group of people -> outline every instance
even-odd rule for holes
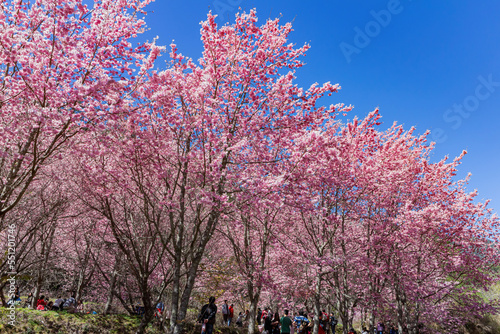
[[[313,326],[313,321],[314,315],[310,314],[308,318],[305,313],[306,312],[301,311],[295,316],[289,317],[289,311],[284,309],[284,316],[280,318],[278,311],[273,315],[270,309],[262,311],[263,310],[258,309],[257,320],[259,325],[263,322],[263,334],[312,334]],[[338,322],[333,313],[328,314],[324,309],[319,315],[319,323],[318,334],[328,334],[330,333],[335,334],[336,327]],[[398,328],[391,324],[386,328],[383,322],[377,324],[374,330],[374,334],[399,334]],[[369,334],[368,329],[364,326],[362,326],[361,334]],[[348,334],[357,334],[356,330],[352,327],[348,329]]]
[[[81,301],[77,303],[74,295],[64,300],[61,295],[54,301],[49,300],[49,298],[42,294],[36,301],[35,309],[43,311],[60,311],[64,310],[68,312],[72,313],[76,312],[79,306],[82,305]],[[21,300],[19,290],[19,288],[16,288],[15,293],[12,297],[7,303],[8,304],[21,305]],[[27,298],[23,306],[30,308],[32,304],[34,296],[31,292]]]
[[[222,306],[223,324],[230,326],[232,322],[232,320],[234,316],[234,311],[233,304],[229,305],[228,304],[227,300],[224,300],[224,302]]]
[[[213,330],[213,327],[216,322],[217,309],[217,305],[215,305],[215,297],[209,297],[209,303],[204,305],[201,310],[198,317],[197,321],[202,324],[202,334],[212,334]],[[224,300],[222,307],[222,321],[223,325],[231,326],[234,315],[234,304],[228,304],[227,300]],[[239,312],[238,318],[235,322],[236,326],[243,327],[244,322],[249,319],[249,309],[244,312]]]
[[[227,300],[224,300],[224,302],[222,306],[222,314],[223,318],[222,320],[223,324],[229,326],[233,323],[234,313],[234,305],[232,304],[228,304]],[[236,326],[241,327],[243,327],[244,323],[248,320],[249,316],[249,310],[244,311],[246,312],[239,312],[238,316],[235,322]]]
[[[70,313],[73,313],[77,311],[78,306],[82,304],[81,301],[78,304],[74,295],[66,299],[64,299],[59,295],[55,301],[50,301],[49,298],[42,295],[37,301],[36,308],[37,310],[46,311],[60,311],[64,310]]]
[[[379,322],[376,327],[376,333],[379,334],[386,334],[384,333],[393,334],[399,334],[399,330],[397,329],[395,325],[391,324],[389,325],[387,331],[385,325],[383,322]],[[365,332],[368,334],[368,331]]]
[[[274,312],[269,308],[262,310],[258,308],[256,316],[256,320],[259,330],[262,334],[311,334],[313,329],[313,321],[314,315],[309,314],[309,318],[304,311],[299,311],[297,315],[290,314],[289,310],[284,310],[283,316],[280,316],[278,312]],[[216,323],[217,307],[215,303],[215,297],[209,297],[209,303],[204,305],[201,310],[198,317],[198,322],[202,323],[202,334],[212,334],[214,325]],[[324,309],[319,315],[319,323],[318,334],[335,334],[335,330],[338,322],[333,313],[328,314]],[[229,304],[225,299],[222,308],[222,321],[224,325],[231,326],[234,313],[233,304]],[[398,334],[398,331],[394,325],[389,325],[387,330],[383,322],[379,322],[375,328],[374,334]],[[249,320],[249,310],[244,312],[240,312],[236,321],[237,326],[242,327],[244,321]],[[361,330],[361,334],[370,334],[364,325]],[[358,334],[354,328],[350,328],[348,334]]]
[[[295,315],[290,315],[289,310],[284,310],[284,315],[280,317],[278,312],[273,313],[270,309],[262,310],[259,308],[257,312],[257,322],[263,334],[291,334],[295,333],[300,334],[308,334],[312,333],[313,324],[312,320],[314,316],[312,315],[308,318],[304,312],[300,311]],[[331,328],[332,333],[335,333],[335,329],[338,322],[333,313],[329,314],[324,310],[318,315],[319,323],[318,334],[328,334]]]
[[[284,315],[280,317],[278,312],[273,313],[270,308],[263,310],[258,308],[256,316],[256,321],[260,331],[264,334],[310,334],[312,331],[312,322],[306,317],[304,312],[300,312],[295,316],[291,315],[289,310],[284,310]],[[202,307],[198,317],[197,321],[202,324],[202,334],[212,334],[214,325],[216,323],[217,307],[215,303],[215,297],[209,297],[209,303]],[[320,324],[319,334],[328,334],[330,328],[334,334],[337,323],[337,320],[333,314],[327,314],[324,310],[319,318]],[[224,325],[231,326],[234,315],[234,308],[233,304],[229,304],[225,299],[222,308],[222,321]],[[249,321],[249,311],[247,310],[244,312],[240,312],[236,321],[237,326],[242,327],[244,322]]]

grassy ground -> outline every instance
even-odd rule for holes
[[[140,322],[140,317],[131,317],[127,315],[109,315],[105,316],[98,314],[72,314],[64,312],[46,311],[39,311],[30,309],[16,308],[16,325],[12,326],[8,324],[9,319],[7,317],[9,309],[4,308],[0,308],[0,333],[22,333],[26,334],[37,333],[56,333],[60,334],[79,333],[100,333],[104,334],[113,333],[122,333],[120,334],[134,333]],[[159,333],[152,326],[148,329],[148,333]]]
[[[125,334],[134,333],[140,324],[141,318],[137,317],[129,316],[125,314],[114,315],[88,314],[71,314],[64,311],[59,312],[53,311],[41,311],[23,308],[16,308],[16,326],[8,325],[9,319],[7,316],[9,313],[9,309],[0,307],[0,333],[5,334],[17,333],[30,334],[40,333],[47,334],[51,333],[62,334],[109,334],[114,333]],[[245,334],[246,330],[238,328],[216,325],[214,329],[214,334]],[[191,322],[187,322],[184,329],[186,334],[199,334],[201,331],[201,325],[195,325]],[[150,324],[146,331],[147,334],[156,334],[163,333],[154,325]]]

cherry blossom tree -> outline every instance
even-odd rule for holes
[[[451,300],[456,293],[476,291],[481,284],[489,285],[496,280],[490,268],[497,265],[497,259],[488,255],[496,252],[495,227],[498,223],[484,204],[472,205],[474,194],[467,195],[463,189],[464,181],[454,182],[452,178],[462,157],[457,158],[450,164],[429,162],[429,154],[434,146],[426,146],[426,135],[418,137],[413,136],[414,129],[404,132],[401,126],[394,125],[384,133],[375,129],[380,117],[377,110],[360,123],[357,119],[343,126],[334,126],[322,132],[310,132],[296,140],[299,163],[294,163],[290,179],[291,198],[289,202],[297,211],[295,220],[300,222],[293,231],[301,254],[296,260],[308,263],[315,275],[314,292],[315,331],[317,330],[321,299],[328,284],[336,298],[338,311],[346,332],[351,327],[356,308],[370,308],[372,327],[376,316],[382,316],[384,308],[396,303],[400,330],[405,327],[415,332],[422,320],[420,306],[428,312],[438,303],[450,311],[454,310]],[[471,294],[461,306],[473,310],[486,308]],[[458,258],[471,256],[477,260],[478,252],[486,269],[479,266],[466,269],[463,265],[470,262]],[[471,248],[464,243],[451,248],[459,240],[479,242],[481,251],[466,251]],[[441,318],[449,324],[451,319],[443,316],[446,312],[441,308]],[[485,232],[480,238],[476,233],[477,225]],[[427,323],[437,315],[430,313]],[[460,269],[450,269],[459,264]],[[402,289],[400,284],[409,284]]]
[[[269,259],[269,252],[278,253],[282,243],[287,243],[286,231],[294,226],[287,217],[288,211],[275,189],[259,187],[260,192],[249,193],[248,189],[233,196],[231,203],[234,208],[232,212],[228,213],[219,230],[218,240],[225,240],[226,247],[217,249],[218,256],[233,257],[236,269],[234,274],[225,281],[225,290],[233,292],[233,296],[243,295],[249,304],[248,334],[253,334],[255,330],[255,321],[262,290],[272,290],[274,279],[272,272],[276,264]]]
[[[4,0],[0,3],[0,222],[17,205],[42,168],[51,162],[52,158],[68,149],[70,139],[89,126],[103,123],[112,116],[120,115],[120,106],[128,100],[160,50],[148,42],[133,48],[129,40],[144,30],[145,22],[137,17],[151,0],[116,1],[106,0],[95,1],[92,10],[80,0],[53,1],[49,0],[25,1]]]
[[[31,191],[20,201],[20,205],[12,210],[6,218],[7,224],[16,226],[16,243],[15,248],[16,252],[15,271],[25,281],[31,280],[35,304],[42,288],[47,287],[49,278],[55,278],[51,274],[58,260],[58,255],[55,251],[56,246],[59,241],[58,234],[59,229],[70,209],[68,194],[64,183],[55,179],[50,175],[43,175],[34,183]],[[0,266],[2,276],[13,270],[8,270],[6,260],[2,259]],[[5,252],[7,252],[7,243],[5,243]],[[58,283],[51,281],[50,283]],[[3,301],[3,293],[1,296]]]
[[[231,208],[230,195],[252,185],[259,177],[262,164],[275,164],[286,156],[295,131],[322,123],[325,117],[336,111],[335,107],[317,107],[316,102],[321,96],[335,92],[338,86],[327,83],[320,87],[313,85],[307,92],[293,84],[293,71],[303,63],[297,58],[304,54],[308,47],[295,48],[286,42],[291,29],[291,24],[280,25],[278,20],[270,20],[258,27],[255,10],[247,14],[237,15],[235,24],[217,28],[214,15],[209,14],[207,21],[202,23],[201,36],[204,48],[203,55],[197,64],[179,53],[173,44],[170,56],[172,60],[169,69],[162,72],[154,73],[142,92],[144,99],[150,101],[150,111],[139,118],[142,129],[140,136],[155,135],[158,146],[152,145],[159,154],[158,172],[169,187],[163,202],[171,213],[170,228],[175,237],[172,241],[175,252],[173,256],[174,274],[171,309],[172,333],[180,332],[204,252],[221,218]],[[186,282],[182,291],[179,278],[182,262],[189,264],[186,270]]]

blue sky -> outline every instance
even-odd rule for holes
[[[380,108],[385,126],[390,126],[394,120],[408,128],[416,125],[418,134],[431,129],[431,136],[437,143],[432,160],[436,161],[447,155],[452,159],[466,149],[468,153],[459,169],[459,177],[472,173],[469,190],[479,189],[479,200],[492,199],[491,207],[498,212],[500,207],[499,172],[500,154],[500,51],[500,1],[486,0],[479,2],[460,0],[432,1],[428,0],[314,1],[278,0],[269,1],[255,0],[196,0],[174,1],[156,0],[148,9],[146,20],[150,29],[142,38],[150,39],[159,35],[158,44],[167,45],[174,39],[180,52],[195,59],[201,56],[200,24],[209,10],[219,14],[218,23],[233,21],[235,12],[256,8],[261,23],[268,18],[281,17],[282,22],[293,21],[294,31],[290,41],[301,45],[306,42],[312,46],[304,60],[308,64],[297,73],[299,85],[307,87],[312,83],[329,81],[341,84],[342,90],[326,103],[341,102],[356,106],[347,118],[363,117],[376,107]]]

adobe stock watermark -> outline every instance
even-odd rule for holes
[[[382,29],[388,26],[391,22],[393,17],[401,13],[404,9],[404,8],[400,0],[389,0],[386,6],[386,9],[382,9],[378,11],[372,10],[369,12],[373,19],[366,23],[363,29],[357,26],[353,27],[355,33],[352,44],[345,42],[341,42],[339,46],[347,62],[350,63],[354,54],[358,54],[371,43],[371,41],[381,33]],[[413,0],[406,0],[411,2]]]
[[[463,102],[453,104],[452,108],[447,109],[443,114],[442,119],[447,123],[451,123],[451,129],[456,130],[461,126],[464,120],[470,117],[472,113],[478,110],[481,101],[484,101],[490,97],[500,86],[500,81],[494,81],[492,73],[485,77],[481,75],[477,78],[479,82],[475,88],[474,93],[464,98]],[[445,130],[441,128],[435,128],[431,133],[432,140],[437,143],[444,143],[448,138]]]
[[[8,307],[9,310],[7,314],[8,321],[7,322],[9,325],[16,326],[16,306],[14,302],[15,297],[16,293],[16,274],[17,276],[16,267],[16,224],[10,224],[7,230],[7,264],[8,270],[7,274],[8,290],[8,297],[11,302]]]
[[[225,23],[232,18],[231,15],[232,13],[233,17],[235,13],[238,8],[238,6],[244,1],[242,0],[215,0],[212,4],[214,10],[217,15],[218,15],[216,19],[221,25]]]

